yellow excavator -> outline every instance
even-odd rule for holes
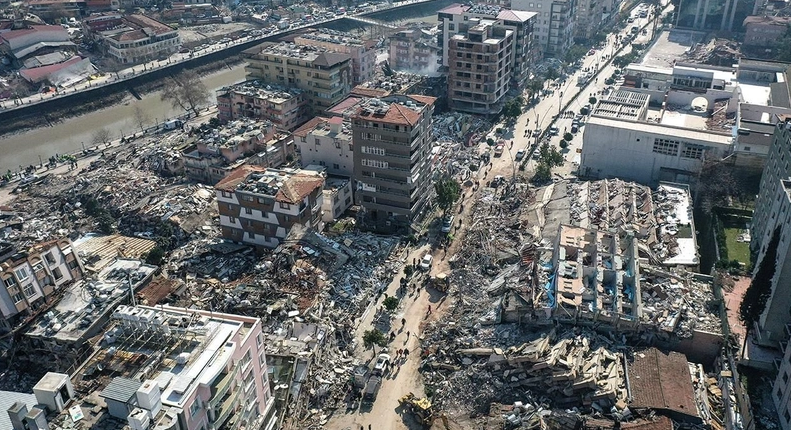
[[[420,423],[426,426],[431,426],[434,419],[434,415],[431,402],[426,398],[419,398],[410,392],[399,399],[399,404],[405,408],[410,410],[418,419]]]

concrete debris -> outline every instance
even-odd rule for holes
[[[459,410],[472,406],[481,412],[492,401],[507,403],[519,402],[521,411],[529,415],[517,417],[520,422],[525,423],[531,421],[530,414],[553,408],[581,407],[589,411],[610,411],[614,406],[620,414],[628,413],[625,404],[627,398],[622,347],[614,347],[613,341],[592,331],[582,330],[551,331],[537,337],[514,326],[498,326],[493,329],[478,329],[474,339],[463,335],[471,331],[455,328],[444,336],[440,327],[424,340],[424,375],[427,384],[435,390],[435,403],[448,410]],[[508,420],[516,424],[516,417]]]

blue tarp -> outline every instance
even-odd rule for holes
[[[548,295],[550,308],[554,308],[556,305],[555,294],[555,290],[554,275],[551,275],[545,287],[546,290]]]

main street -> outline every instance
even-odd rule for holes
[[[426,323],[440,318],[454,300],[452,295],[440,295],[432,289],[425,289],[419,294],[398,296],[403,270],[399,271],[380,299],[371,303],[367,311],[358,323],[355,333],[358,345],[355,356],[372,364],[377,354],[361,345],[363,333],[371,328],[385,296],[401,297],[400,303],[392,318],[396,339],[385,348],[393,357],[398,349],[407,348],[410,352],[383,381],[377,399],[370,407],[352,411],[338,410],[329,418],[325,429],[352,430],[374,428],[378,430],[398,430],[421,427],[414,422],[412,417],[398,406],[398,398],[410,392],[423,397],[424,389],[421,376],[420,337]],[[508,144],[502,157],[492,159],[492,170],[480,169],[478,178],[483,184],[497,175],[508,177],[517,172],[514,156],[519,149],[529,150],[535,139],[524,137],[525,130],[539,128],[546,131],[552,124],[560,129],[570,128],[571,119],[553,119],[560,112],[571,110],[577,112],[586,104],[591,93],[597,94],[606,87],[604,80],[611,76],[615,68],[609,64],[613,57],[631,52],[630,44],[619,51],[615,36],[610,34],[605,45],[584,58],[580,71],[566,77],[565,82],[555,89],[554,94],[544,97],[533,107],[524,111],[512,127],[501,123],[491,129],[504,128],[503,139],[514,142],[513,149]],[[444,250],[431,247],[437,237],[429,235],[428,243],[423,242],[417,247],[407,250],[401,261],[405,267],[430,252],[435,260],[430,273],[434,275],[448,271],[448,260],[463,241],[473,203],[478,197],[478,192],[466,191],[456,218],[462,220],[462,228],[456,232],[452,247]],[[566,153],[567,162],[554,172],[561,176],[571,175],[575,170],[573,157],[582,144],[582,129],[576,135]],[[652,39],[650,19],[653,15],[637,20],[619,33],[625,38],[633,24],[647,29],[647,34],[640,34],[633,43],[645,44]],[[597,74],[583,87],[577,86],[577,78],[585,67],[596,67]],[[469,428],[471,424],[451,421],[451,427],[460,429]],[[561,137],[556,135],[549,140],[551,144],[557,146]],[[484,151],[490,149],[483,138],[479,150]],[[407,321],[403,328],[399,320],[403,318]],[[528,168],[534,168],[535,162],[531,161]],[[413,282],[420,284],[423,278]]]

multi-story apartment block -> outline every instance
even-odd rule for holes
[[[270,122],[260,122],[249,118],[230,122],[221,128],[208,131],[199,136],[195,144],[183,150],[184,172],[190,180],[214,185],[244,163],[264,167],[279,167],[295,155],[293,140],[290,134],[279,129]]]
[[[293,226],[297,224],[320,231],[323,229],[322,212],[324,178],[320,173],[303,170],[285,169],[269,169],[256,166],[245,165],[238,168],[215,186],[219,209],[222,237],[237,242],[258,246],[272,248],[277,247],[287,236]]]
[[[590,39],[596,35],[606,24],[614,21],[618,15],[619,2],[615,0],[577,0],[574,19],[575,35],[576,38],[585,40]]]
[[[575,17],[578,15],[576,11],[576,0],[512,0],[511,7],[516,10],[534,12],[538,14],[535,21],[535,43],[545,57],[562,58],[573,43],[575,32]]]
[[[340,117],[325,118],[316,117],[292,133],[301,165],[304,169],[309,165],[319,165],[324,167],[329,174],[351,177],[354,171],[354,156],[351,127],[347,121]]]
[[[535,58],[533,38],[533,29],[537,13],[511,10],[492,5],[466,5],[454,4],[438,12],[441,31],[437,41],[441,51],[443,66],[456,69],[451,74],[454,78],[463,79],[461,88],[482,90],[485,84],[498,84],[491,81],[484,82],[485,75],[494,68],[496,73],[505,73],[497,79],[504,78],[507,84],[501,88],[501,93],[519,92],[525,87],[530,75],[530,64]],[[460,100],[454,107],[472,112],[488,113],[486,105],[494,103],[472,95],[473,91],[461,90]],[[449,97],[453,97],[455,84],[449,83]],[[496,44],[481,38],[492,37],[499,40]],[[490,94],[496,93],[497,89],[492,87]],[[503,94],[493,96],[499,100]]]
[[[3,283],[0,289],[0,313],[3,317],[0,321],[0,330],[9,330],[21,316],[29,315],[46,302],[48,298],[66,283],[83,278],[83,271],[70,240],[62,239],[37,244],[27,251],[20,251],[12,243],[0,242],[0,278]]]
[[[287,130],[292,130],[308,120],[309,106],[302,90],[267,84],[260,81],[249,81],[220,89],[217,93],[218,118],[224,122],[241,118],[251,118],[269,121],[278,127]]]
[[[178,31],[163,23],[147,16],[136,14],[124,16],[120,14],[110,14],[87,18],[83,24],[86,35],[97,42],[107,54],[120,64],[133,64],[165,57],[178,51],[182,45]]]
[[[430,155],[432,146],[432,115],[436,98],[416,95],[391,95],[380,99],[370,99],[360,104],[352,118],[352,127],[354,147],[354,177],[357,184],[355,201],[363,207],[364,222],[372,223],[378,227],[395,227],[408,225],[420,217],[428,201],[431,189]]]
[[[436,38],[426,31],[416,28],[411,29],[402,30],[390,36],[389,63],[392,68],[398,70],[418,72],[433,71],[437,69],[438,65],[440,48],[436,45]]]
[[[348,54],[332,52],[326,49],[312,46],[299,46],[283,43],[279,44],[265,43],[242,52],[248,63],[245,69],[249,80],[260,79],[266,82],[302,89],[310,103],[314,114],[322,112],[342,99],[350,90],[352,81],[351,58]]]
[[[107,414],[114,418],[107,428],[204,430],[209,429],[233,429],[268,430],[275,427],[274,397],[271,392],[262,324],[259,318],[167,306],[121,306],[112,313],[112,323],[102,339],[118,351],[115,355],[93,354],[84,365],[87,369],[98,367],[97,374],[110,383],[100,384],[95,394],[107,404]],[[123,366],[129,377],[118,376],[103,365]],[[138,356],[145,359],[120,362],[116,357]]]
[[[504,100],[510,88],[510,76],[513,63],[510,54],[513,50],[514,32],[501,26],[496,26],[494,22],[473,18],[459,26],[470,26],[465,33],[460,33],[450,37],[448,52],[449,61],[448,84],[448,104],[450,109],[486,115],[496,115],[501,111]]]
[[[356,85],[370,81],[373,77],[375,71],[376,57],[375,40],[363,40],[351,37],[348,33],[344,33],[327,29],[323,29],[317,32],[301,35],[294,39],[295,44],[299,46],[312,46],[326,49],[333,52],[346,54],[350,56],[352,69],[353,85]]]
[[[788,164],[791,159],[791,115],[783,115],[774,132],[774,140],[769,152],[761,182],[751,228],[751,247],[753,252],[757,253],[756,270],[763,264],[770,242],[777,241],[774,276],[771,282],[771,295],[766,303],[764,311],[751,332],[752,339],[746,340],[769,348],[780,349],[779,358],[774,363],[778,371],[772,390],[772,398],[779,416],[780,427],[784,430],[791,430],[791,349],[788,345],[791,338],[791,287],[791,237],[791,169]]]

